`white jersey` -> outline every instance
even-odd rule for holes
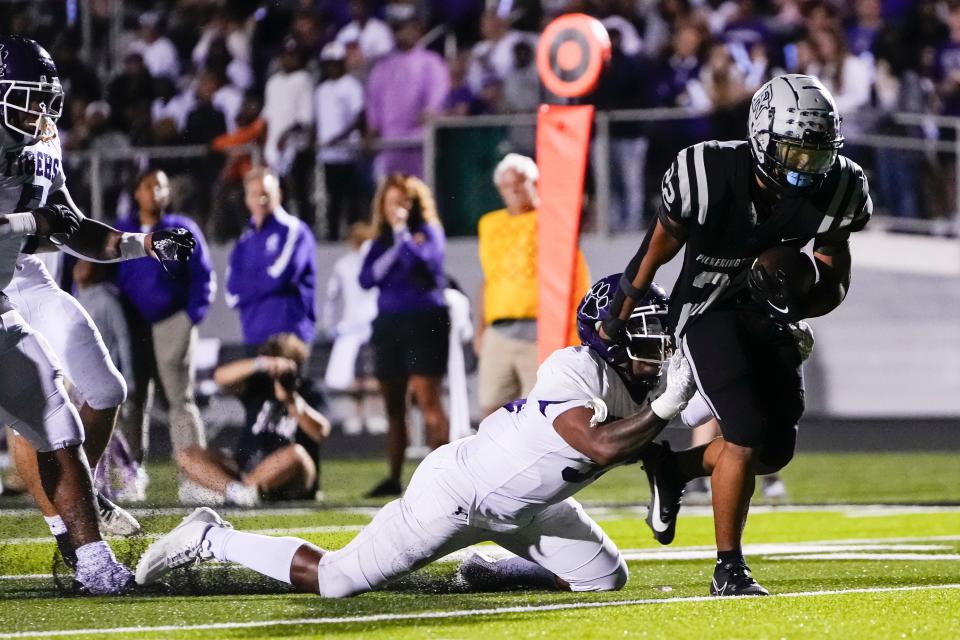
[[[6,131],[0,130],[0,214],[31,210],[43,205],[51,192],[61,189],[65,183],[60,140],[57,135],[25,147],[15,142]],[[0,289],[6,289],[15,274],[15,264],[19,263],[28,269],[30,276],[50,279],[49,275],[38,258],[19,255],[24,243],[24,238],[0,239]]]
[[[597,398],[606,404],[609,417],[628,417],[640,411],[641,405],[634,401],[618,374],[588,347],[569,347],[555,352],[539,367],[537,382],[525,402],[517,401],[499,409],[481,423],[478,434],[464,440],[457,453],[457,463],[469,488],[452,482],[447,489],[461,495],[469,492],[473,505],[469,514],[471,523],[495,530],[504,531],[526,524],[546,507],[566,499],[585,487],[607,470],[570,446],[553,428],[553,421],[567,410],[586,405]]]

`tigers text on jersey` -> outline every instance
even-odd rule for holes
[[[632,398],[618,374],[587,347],[569,347],[555,352],[539,367],[537,382],[526,400],[512,403],[496,411],[481,423],[478,434],[467,439],[458,451],[457,461],[465,487],[447,487],[473,504],[469,517],[472,524],[495,530],[507,530],[526,524],[545,507],[570,497],[607,470],[570,446],[554,429],[553,421],[567,410],[588,404],[597,397],[607,405],[609,417],[624,417],[636,414],[641,408]]]
[[[0,215],[31,210],[44,204],[49,194],[63,187],[65,182],[59,136],[39,140],[36,144],[24,147],[13,140],[8,133],[0,128]],[[6,288],[14,274],[14,267],[24,242],[24,238],[0,239],[0,289]]]
[[[785,194],[776,201],[765,220],[759,220],[752,196],[757,189],[749,143],[745,141],[720,142],[710,141],[697,144],[682,150],[666,172],[662,181],[662,204],[659,216],[667,230],[679,230],[686,240],[682,270],[671,293],[670,318],[676,335],[680,336],[689,322],[709,308],[733,303],[746,289],[746,277],[754,258],[770,247],[785,245],[801,248],[817,236],[834,231],[860,231],[872,215],[872,203],[862,167],[841,155],[819,185],[803,196]]]

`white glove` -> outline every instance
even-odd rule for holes
[[[802,320],[795,323],[788,324],[787,327],[796,341],[799,352],[801,357],[801,361],[806,361],[810,356],[815,344],[815,340],[812,329],[808,323]]]
[[[697,390],[696,384],[691,367],[681,352],[677,351],[669,360],[667,385],[664,391],[658,398],[651,402],[651,408],[656,415],[665,420],[670,420],[680,413]]]

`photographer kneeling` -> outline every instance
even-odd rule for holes
[[[218,451],[190,446],[177,456],[178,467],[190,479],[220,495],[229,504],[252,506],[262,500],[297,499],[309,497],[316,487],[317,476],[316,457],[319,444],[330,435],[330,422],[314,407],[320,403],[320,397],[309,382],[299,375],[308,354],[306,344],[293,334],[283,333],[271,337],[259,349],[260,356],[232,362],[218,367],[214,373],[216,383],[242,400],[246,413],[246,427],[232,457]]]

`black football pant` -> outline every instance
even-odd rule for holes
[[[740,446],[756,449],[764,472],[768,473],[781,469],[792,459],[795,449],[798,424],[804,410],[804,388],[800,356],[795,340],[786,328],[764,313],[745,310],[715,310],[691,320],[681,340],[681,346],[693,370],[699,390],[718,419],[723,437],[727,441]]]

